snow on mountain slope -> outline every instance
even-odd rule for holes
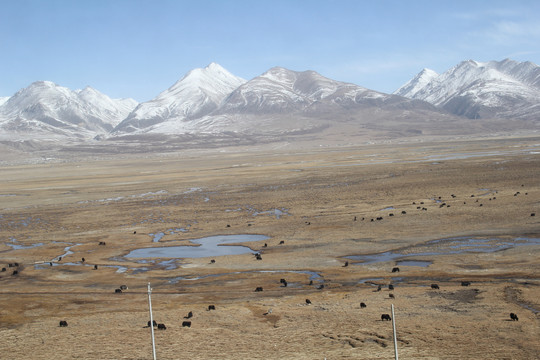
[[[10,97],[0,97],[0,106],[2,106],[9,98]]]
[[[217,113],[221,114],[238,112],[243,113],[265,113],[269,114],[274,113],[309,111],[315,104],[318,108],[322,103],[340,105],[348,103],[355,103],[358,97],[367,98],[384,98],[391,95],[379,93],[353,84],[341,82],[327,78],[313,71],[296,72],[280,67],[275,67],[260,76],[253,79],[239,87],[226,98]]]
[[[230,134],[286,136],[290,134],[313,133],[335,126],[346,121],[359,124],[375,121],[374,112],[384,113],[393,118],[407,112],[408,116],[422,118],[426,115],[436,117],[441,115],[441,111],[426,102],[408,99],[400,96],[381,93],[352,84],[329,79],[313,71],[298,72],[279,67],[274,67],[261,75],[241,85],[226,98],[217,109],[204,116],[187,120],[179,117],[173,117],[136,131],[137,134]],[[113,135],[122,135],[119,131]]]
[[[129,113],[136,104],[135,100],[129,99],[113,100],[94,89],[88,87],[83,90],[75,91],[55,84],[49,81],[38,81],[19,91],[0,106],[0,126],[4,131],[25,132],[36,132],[58,134],[69,136],[85,138],[108,132],[122,119]]]
[[[411,98],[434,79],[440,75],[434,71],[430,69],[425,68],[420,72],[416,76],[394,92],[394,94],[402,96]]]
[[[300,92],[295,91],[294,86],[296,79],[296,73],[280,67],[276,67],[242,85],[232,92],[224,101],[218,113],[240,112],[245,113],[261,112],[268,113],[290,111],[298,111],[312,102],[305,95]]]
[[[123,122],[115,130],[111,135],[118,136],[129,133],[134,134],[257,134],[284,134],[313,132],[333,125],[339,119],[354,119],[358,120],[373,109],[379,108],[388,113],[398,114],[404,111],[422,116],[419,112],[427,112],[435,116],[440,115],[440,111],[426,102],[408,99],[400,96],[385,94],[364,88],[357,85],[329,79],[313,71],[298,72],[279,67],[274,67],[261,75],[237,87],[213,109],[207,112],[198,112],[188,118],[184,112],[176,113],[171,112],[166,101],[182,101],[181,106],[200,103],[199,93],[185,90],[192,90],[194,86],[185,86],[187,76],[172,87],[183,89],[176,97],[171,96],[171,91],[164,92],[155,100],[141,105]],[[147,116],[139,119],[133,115],[139,112],[145,107]],[[372,121],[364,117],[361,121]],[[196,105],[189,106],[198,109]],[[149,109],[160,113],[150,112]]]
[[[471,60],[465,61],[453,67],[441,75],[430,77],[419,75],[399,89],[394,93],[411,98],[423,100],[440,107],[455,114],[472,118],[486,117],[521,118],[537,118],[540,114],[538,104],[540,100],[540,67],[530,62],[521,63],[507,59],[500,62],[478,62]]]
[[[90,104],[87,108],[88,113],[103,120],[107,123],[112,125],[113,127],[119,124],[122,120],[126,118],[129,114],[138,104],[135,100],[130,98],[118,99],[112,99],[100,92],[90,87],[87,87],[82,90],[75,91],[78,95],[85,103]]]
[[[191,71],[167,90],[162,92],[153,100],[139,104],[129,115],[129,116],[116,127],[115,132],[131,132],[149,127],[168,120],[173,121],[179,121],[201,117],[218,108],[224,98],[229,95],[232,91],[245,82],[242,78],[233,75],[216,63],[212,63],[203,69],[199,68]]]
[[[36,82],[8,98],[0,99],[0,139],[61,139],[94,140],[137,139],[160,139],[167,135],[172,139],[192,139],[215,137],[240,139],[256,137],[265,141],[306,134],[315,138],[324,132],[336,134],[378,134],[382,136],[415,136],[419,134],[452,133],[463,133],[471,123],[467,117],[489,119],[487,129],[493,123],[503,124],[501,129],[506,130],[517,124],[526,128],[534,127],[540,116],[540,67],[530,62],[521,63],[510,60],[483,63],[470,60],[461,63],[441,74],[425,69],[393,94],[385,94],[353,84],[329,79],[313,71],[298,72],[279,67],[275,67],[248,81],[233,75],[214,62],[203,69],[194,69],[151,101],[139,104],[131,99],[112,99],[90,87],[74,91],[47,81]],[[480,130],[484,123],[477,121],[474,126]]]

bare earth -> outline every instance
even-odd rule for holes
[[[392,322],[381,320],[381,314],[390,314],[394,304],[399,354],[401,359],[539,359],[540,351],[540,138],[510,138],[454,142],[308,148],[234,148],[149,155],[106,157],[76,161],[45,161],[39,164],[13,164],[0,167],[0,266],[7,269],[0,274],[0,355],[12,359],[152,359],[147,286],[151,282],[154,319],[168,328],[155,331],[157,359],[393,359]],[[262,261],[249,254],[195,258],[128,258],[124,255],[137,248],[190,245],[189,240],[214,235],[261,234],[270,239],[242,244],[261,252]],[[391,251],[398,256],[364,264],[356,255],[380,254]],[[193,314],[191,328],[181,326],[190,310]],[[114,293],[123,283],[129,288],[121,293]],[[400,257],[418,262],[399,264]],[[518,314],[519,321],[511,321],[509,313]],[[59,327],[59,320],[66,320],[69,327]],[[162,231],[160,242],[152,240]]]

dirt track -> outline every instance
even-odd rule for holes
[[[154,317],[168,329],[155,332],[159,359],[344,359],[348,358],[383,359],[393,358],[392,322],[381,321],[381,314],[390,312],[390,303],[395,305],[400,357],[419,359],[536,359],[540,357],[540,261],[540,157],[537,139],[503,139],[470,142],[406,144],[308,150],[236,151],[156,155],[142,159],[106,158],[90,161],[4,166],[0,183],[0,263],[7,271],[0,273],[0,352],[12,359],[151,359],[150,331],[148,327],[147,282],[152,282]],[[135,248],[187,245],[191,239],[214,235],[261,234],[271,239],[242,244],[262,253],[262,261],[250,254],[184,259],[153,259],[143,262],[123,257]],[[391,250],[401,257],[363,265],[351,255],[379,254]],[[398,265],[402,259],[428,262],[429,266]],[[191,329],[180,326],[189,310],[193,312]],[[129,287],[122,294],[113,293],[123,283]],[[509,312],[517,313],[520,321],[510,321]],[[158,232],[165,233],[158,243],[152,241]],[[68,321],[68,328],[58,327],[60,319]],[[279,282],[285,277],[288,287]]]

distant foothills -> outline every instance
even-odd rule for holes
[[[80,90],[71,90],[49,81],[37,81],[8,98],[0,98],[0,141],[27,139],[68,139],[80,141],[97,141],[109,139],[161,134],[169,136],[188,134],[193,136],[232,133],[239,135],[266,134],[282,135],[287,134],[315,133],[341,122],[367,129],[385,125],[388,129],[406,122],[410,122],[410,134],[423,133],[422,125],[414,121],[443,123],[448,127],[455,119],[461,127],[464,121],[511,120],[507,125],[534,129],[540,123],[540,66],[530,62],[519,62],[506,59],[502,61],[479,62],[471,60],[464,61],[440,74],[426,68],[392,94],[382,93],[353,84],[332,80],[312,71],[295,72],[281,67],[275,67],[250,80],[241,79],[215,63],[191,71],[152,100],[140,103],[132,99],[113,99],[90,87]]]

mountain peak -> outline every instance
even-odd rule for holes
[[[153,99],[144,103],[139,104],[127,118],[118,125],[117,130],[122,131],[132,131],[153,126],[166,121],[179,121],[201,117],[217,109],[223,100],[234,90],[247,81],[232,74],[218,64],[213,62],[204,68],[197,68],[190,71],[173,85]]]
[[[49,81],[45,81],[41,80],[42,81],[36,81],[29,85],[31,86],[28,87],[46,87],[51,88],[58,87],[58,85],[53,82]]]
[[[509,59],[498,61],[481,62],[473,60],[466,60],[451,68],[444,73],[435,77],[425,77],[422,81],[422,76],[427,74],[422,72],[394,93],[414,99],[423,100],[457,115],[472,118],[500,117],[505,118],[538,118],[538,100],[540,96],[540,67],[529,62],[522,63]]]
[[[1,106],[0,114],[6,121],[2,125],[8,128],[16,125],[26,124],[31,128],[38,129],[46,128],[54,132],[69,135],[75,134],[80,135],[84,133],[93,137],[96,132],[107,133],[132,110],[131,103],[124,101],[115,101],[94,89],[87,87],[83,90],[73,91],[65,87],[60,86],[50,81],[37,81],[20,90]],[[31,126],[27,124],[38,124]]]
[[[406,97],[413,97],[435,78],[440,75],[436,72],[427,68],[425,68],[420,72],[412,79],[394,92],[394,94]]]
[[[215,62],[212,62],[206,66],[205,69],[212,71],[226,71],[222,66]]]

